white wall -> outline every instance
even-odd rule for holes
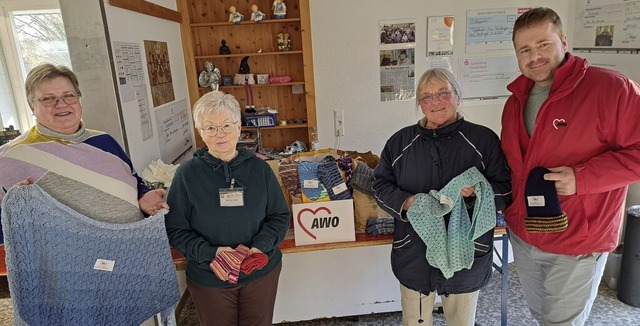
[[[569,15],[570,1],[537,0],[533,1],[488,0],[482,1],[440,1],[406,0],[387,1],[377,0],[311,0],[310,4],[319,141],[321,147],[338,147],[336,138],[333,133],[333,109],[344,110],[345,136],[341,138],[339,148],[347,150],[370,151],[379,154],[388,138],[396,131],[405,126],[415,123],[423,114],[415,108],[415,101],[379,102],[379,21],[390,19],[415,19],[416,23],[416,81],[426,69],[426,20],[428,16],[455,15],[454,43],[454,61],[464,55],[466,15],[467,10],[498,8],[511,8],[541,6],[552,7],[567,22],[571,21]],[[468,120],[488,126],[499,134],[500,120],[504,99],[484,101],[463,102],[461,111]],[[565,32],[569,35],[573,34],[572,24],[565,23]]]

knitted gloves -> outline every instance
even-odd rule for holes
[[[247,275],[264,267],[268,261],[268,256],[263,253],[256,253],[252,254],[250,249],[242,244],[241,244],[233,251],[224,251],[217,254],[215,258],[210,264],[210,268],[219,279],[235,285],[238,280],[240,271]]]

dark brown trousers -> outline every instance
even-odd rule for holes
[[[187,286],[194,303],[201,326],[271,326],[280,272],[282,267],[281,262],[274,270],[262,278],[247,284],[230,288],[210,288],[201,286],[187,279]]]

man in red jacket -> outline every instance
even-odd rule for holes
[[[616,247],[623,213],[623,205],[629,183],[640,181],[640,128],[636,127],[640,119],[640,88],[637,83],[614,71],[589,66],[587,61],[568,52],[567,38],[562,29],[561,19],[552,9],[535,8],[521,15],[515,22],[512,39],[522,75],[507,87],[512,93],[505,105],[502,118],[502,147],[511,168],[513,187],[513,204],[504,212],[511,231],[516,266],[532,315],[543,325],[584,325],[597,293],[608,253]],[[551,211],[549,215],[539,214],[546,210]],[[543,186],[549,183],[551,191]]]

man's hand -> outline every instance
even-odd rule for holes
[[[562,195],[566,196],[576,194],[576,184],[575,173],[572,167],[562,166],[560,167],[548,168],[551,172],[544,175],[544,180],[554,181],[555,185],[558,195]]]
[[[163,189],[156,189],[146,192],[139,200],[139,206],[142,211],[151,216],[157,214],[160,209],[164,208],[169,209],[169,205],[165,202],[164,197],[167,191]]]

